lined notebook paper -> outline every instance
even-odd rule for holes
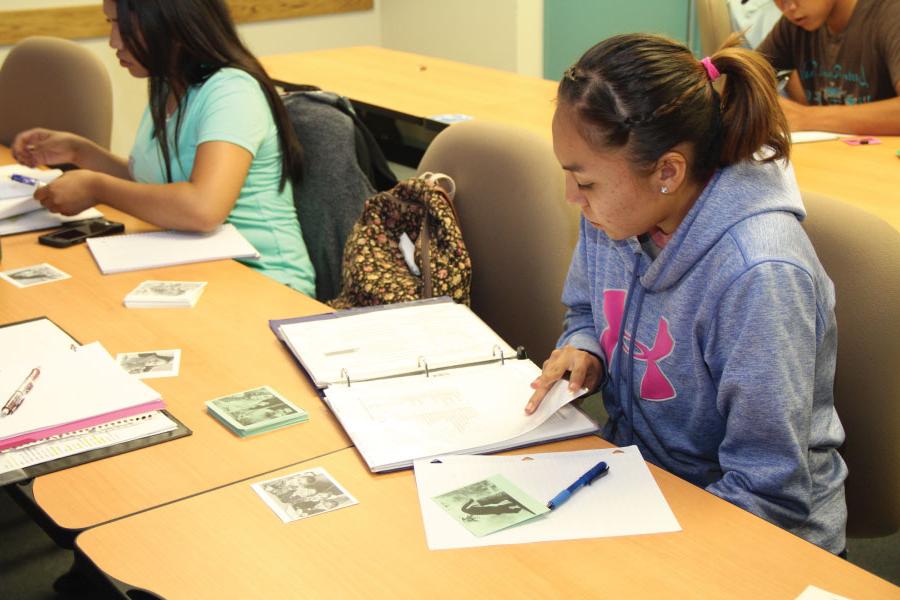
[[[112,236],[88,239],[87,244],[102,273],[107,274],[184,264],[234,258],[258,258],[260,253],[242,236],[232,224],[223,224],[213,232],[204,234],[172,231],[164,231]]]

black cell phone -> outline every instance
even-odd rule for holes
[[[68,247],[82,242],[89,237],[97,237],[121,233],[125,230],[124,224],[99,218],[64,227],[38,237],[39,243],[50,246],[60,248]]]

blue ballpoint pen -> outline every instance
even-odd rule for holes
[[[42,186],[43,182],[35,178],[19,174],[12,174],[8,177],[12,180],[22,184],[35,186],[36,188]]]
[[[606,462],[601,461],[580,477],[573,483],[554,497],[547,503],[547,507],[552,510],[558,507],[570,498],[577,490],[586,485],[590,485],[595,481],[608,473],[609,468]]]

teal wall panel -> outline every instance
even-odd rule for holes
[[[544,78],[558,80],[565,69],[573,63],[592,45],[606,38],[620,33],[647,32],[663,34],[686,43],[688,39],[689,0],[544,0]]]

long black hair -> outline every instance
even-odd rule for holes
[[[612,37],[592,47],[563,75],[558,90],[558,103],[574,110],[582,125],[586,141],[598,147],[626,147],[638,168],[649,169],[663,153],[684,141],[693,146],[695,158],[690,174],[694,180],[703,181],[716,167],[759,158],[757,152],[765,146],[771,150],[760,160],[767,161],[789,158],[790,136],[786,119],[778,103],[774,70],[759,53],[737,47],[740,37],[735,33],[709,59],[716,70],[725,76],[721,96],[706,69],[684,45],[661,36],[646,34],[626,34]]]
[[[259,83],[269,105],[277,128],[282,157],[281,190],[289,177],[297,185],[302,178],[302,149],[296,137],[281,99],[272,82],[258,61],[241,41],[224,0],[116,0],[119,32],[125,47],[149,73],[149,100],[154,136],[159,142],[165,163],[167,181],[172,182],[171,158],[166,123],[168,98],[173,96],[178,106],[190,87],[201,84],[221,68],[230,67],[245,71]],[[182,121],[182,111],[178,109],[174,135],[177,140]]]

